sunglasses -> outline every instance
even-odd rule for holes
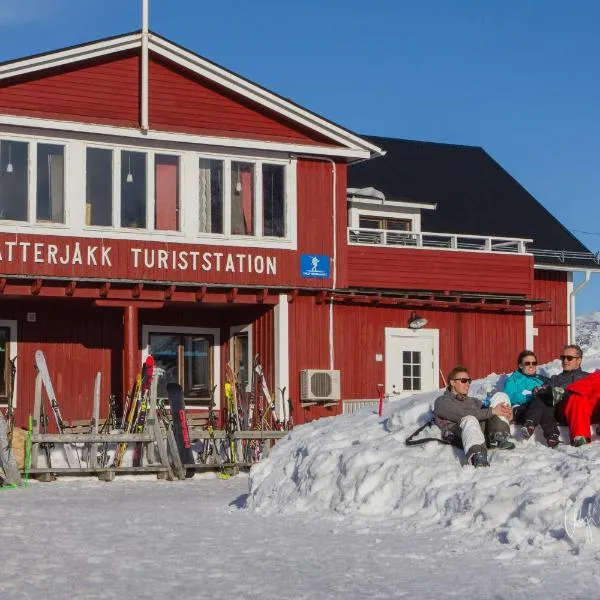
[[[522,363],[522,366],[536,366],[538,365],[537,361],[526,361]]]
[[[472,381],[472,379],[463,377],[464,378],[456,378],[451,380],[454,381],[458,381],[464,384],[469,383],[469,385]]]
[[[567,361],[569,362],[576,359],[580,359],[582,357],[570,355],[561,355],[560,358],[562,362]]]

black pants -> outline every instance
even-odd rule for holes
[[[553,435],[559,435],[559,432],[554,412],[555,412],[554,406],[549,406],[537,396],[533,396],[531,401],[526,406],[523,421],[532,421],[534,425],[541,425],[545,437],[547,438]]]

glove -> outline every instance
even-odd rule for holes
[[[565,389],[560,387],[553,387],[551,388],[552,394],[552,405],[555,406],[564,399]]]

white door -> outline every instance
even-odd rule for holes
[[[410,395],[422,391],[429,391],[438,389],[439,385],[438,373],[439,369],[439,335],[438,330],[429,329],[421,330],[386,328],[385,333],[385,385],[386,395],[392,399]]]

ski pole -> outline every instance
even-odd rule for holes
[[[378,410],[378,414],[380,418],[382,416],[384,397],[384,384],[377,384],[379,397]]]

